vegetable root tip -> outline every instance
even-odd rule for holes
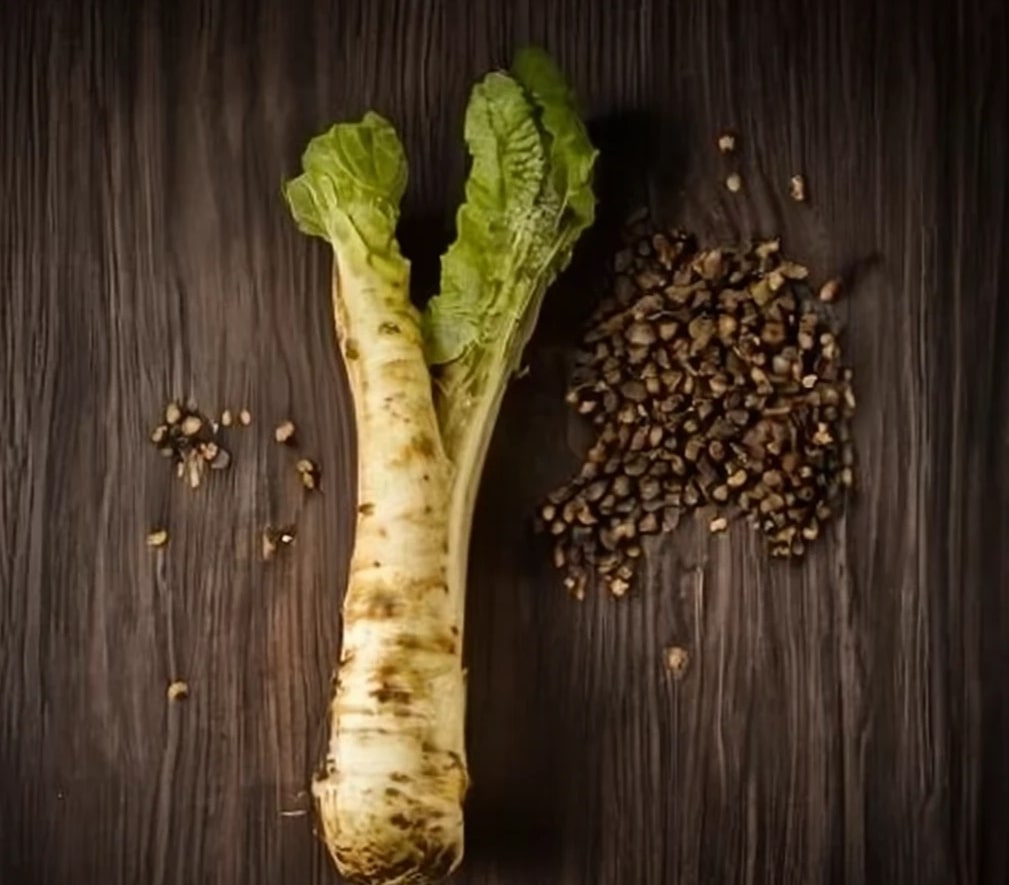
[[[341,875],[350,882],[371,885],[434,885],[443,881],[459,867],[464,856],[462,815],[453,815],[447,820],[438,814],[438,809],[404,803],[402,812],[390,814],[391,808],[372,807],[372,813],[361,813],[361,803],[341,802],[338,785],[339,773],[320,774],[313,783],[312,792],[321,825],[320,835]],[[408,785],[398,780],[385,790],[375,787],[378,794],[402,789],[401,795],[411,796]],[[430,792],[425,790],[411,795],[423,804]]]

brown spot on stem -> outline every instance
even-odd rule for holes
[[[373,514],[375,509],[375,505],[370,502],[366,502],[359,505],[358,510],[359,514],[365,516],[369,516]]]
[[[398,813],[390,817],[390,823],[394,826],[400,829],[407,829],[411,826],[409,820],[403,815]]]
[[[410,778],[407,774],[400,772],[394,772],[390,774],[390,780],[396,783],[400,783],[402,784],[410,782]]]
[[[386,321],[381,323],[379,326],[379,333],[386,335],[395,335],[400,333],[401,331],[400,327],[395,323]]]
[[[354,339],[348,338],[345,343],[344,348],[345,357],[349,360],[356,360],[359,356],[359,352],[357,344]]]
[[[411,693],[405,689],[392,687],[387,684],[383,684],[370,692],[370,696],[380,703],[387,703],[396,700],[407,702],[411,699]]]
[[[386,796],[390,797],[394,797],[402,795],[402,791],[394,787],[387,787],[384,792]]]
[[[433,458],[437,452],[434,440],[428,434],[422,433],[418,433],[413,436],[408,444],[410,449],[422,458]]]

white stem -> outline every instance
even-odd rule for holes
[[[334,266],[333,297],[338,335],[353,394],[358,442],[358,513],[354,548],[345,599],[342,653],[331,708],[331,732],[325,772],[313,786],[326,845],[344,877],[371,885],[417,885],[441,880],[460,864],[463,851],[462,801],[467,787],[465,744],[465,678],[461,660],[464,577],[448,570],[452,468],[444,452],[434,409],[429,372],[424,361],[417,313],[409,302],[405,278],[398,286],[368,274],[341,274],[338,260]]]

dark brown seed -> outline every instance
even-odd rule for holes
[[[639,495],[643,501],[648,501],[656,498],[662,493],[662,487],[660,482],[656,479],[652,477],[646,477],[641,480],[639,487]]]
[[[657,330],[659,338],[663,341],[668,341],[673,339],[676,335],[679,329],[679,323],[672,321],[666,321],[661,323],[660,323]]]
[[[635,477],[643,475],[648,470],[648,459],[642,455],[638,455],[628,460],[624,467],[625,471],[628,476]]]
[[[665,507],[662,513],[662,523],[661,528],[662,532],[667,533],[674,531],[677,527],[680,519],[680,510],[676,507]]]
[[[639,272],[635,277],[634,282],[639,290],[646,292],[657,289],[663,285],[665,281],[664,277],[653,271],[648,270]]]
[[[740,469],[730,475],[727,480],[727,484],[732,488],[739,488],[746,484],[749,477],[747,471]]]
[[[683,452],[684,456],[688,461],[693,462],[697,461],[704,446],[703,440],[698,437],[693,437],[687,440]]]
[[[652,325],[641,322],[635,322],[629,326],[625,334],[626,339],[630,344],[638,346],[648,346],[655,342],[657,338],[657,331]]]
[[[620,498],[624,498],[631,494],[631,481],[629,477],[625,475],[619,475],[613,480],[612,487],[613,494]]]
[[[644,384],[640,381],[632,380],[623,383],[620,388],[621,394],[627,399],[634,403],[644,402],[647,398],[647,390]]]

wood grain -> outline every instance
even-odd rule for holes
[[[601,220],[550,301],[530,356],[532,372],[510,392],[488,467],[476,524],[468,622],[472,790],[465,884],[988,885],[1009,881],[1009,679],[1009,376],[1002,361],[1009,345],[1007,11],[997,2],[879,4],[741,0],[502,2],[49,2],[0,4],[0,471],[0,881],[49,885],[272,885],[337,881],[311,829],[303,791],[323,748],[325,699],[339,640],[339,602],[352,530],[354,441],[349,403],[329,321],[326,249],[297,234],[278,195],[309,136],[333,121],[376,108],[396,121],[412,162],[402,233],[420,295],[431,291],[465,175],[460,123],[471,83],[528,39],[549,47],[574,82],[603,153]],[[564,354],[591,302],[614,219],[639,198],[713,239],[776,232],[821,275],[843,270],[853,282],[843,309],[859,399],[860,495],[804,566],[771,566],[742,526],[715,541],[688,525],[650,551],[647,586],[632,599],[568,601],[528,523],[534,501],[574,467],[585,436],[562,405]],[[234,468],[190,495],[153,454],[145,435],[173,394],[215,409],[249,407],[254,425],[234,433]],[[324,494],[305,502],[269,429],[290,416],[324,469]],[[258,529],[281,518],[298,520],[297,547],[268,566],[258,560]],[[740,132],[744,193],[730,197],[713,138],[726,125]],[[681,683],[663,671],[662,649],[672,643],[688,648],[692,665]],[[804,170],[813,200],[799,208],[784,197],[788,175]],[[173,535],[163,554],[145,549],[145,532],[164,521]],[[189,680],[190,701],[169,706],[164,688],[173,677]]]

